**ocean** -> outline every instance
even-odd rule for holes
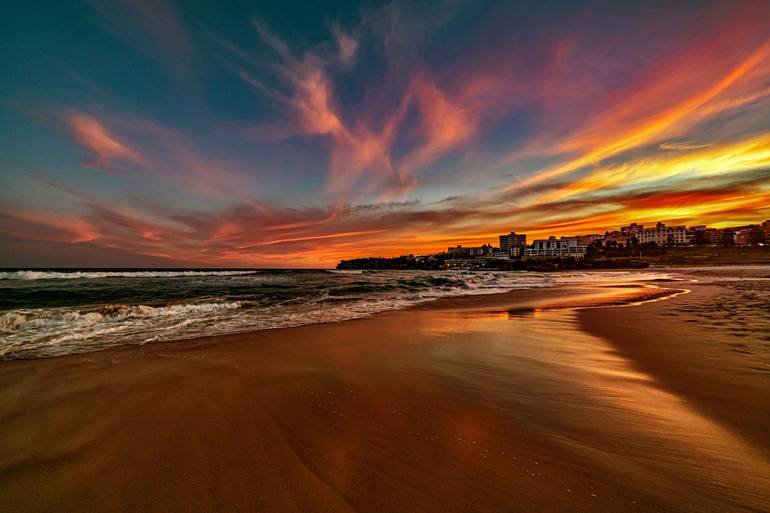
[[[543,273],[523,272],[275,270],[146,270],[18,270],[0,271],[0,360],[49,357],[93,351],[126,344],[138,344],[262,330],[353,319],[440,298],[508,292],[512,290],[556,286],[569,283],[669,278],[665,272],[623,272],[619,271]]]

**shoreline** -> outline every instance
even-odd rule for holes
[[[611,284],[604,282],[586,282],[578,284],[563,284],[546,287],[538,287],[515,289],[504,292],[441,297],[415,302],[406,306],[382,310],[359,317],[338,320],[320,321],[303,324],[270,328],[263,328],[225,333],[142,342],[129,342],[97,349],[58,355],[5,358],[0,355],[0,364],[19,360],[26,361],[92,354],[104,351],[118,350],[124,347],[140,347],[159,344],[174,344],[188,342],[194,343],[199,340],[213,341],[217,339],[227,339],[231,337],[256,336],[263,332],[290,330],[301,328],[359,321],[399,312],[414,310],[447,309],[470,309],[482,307],[505,309],[521,308],[521,313],[532,309],[549,310],[606,307],[630,305],[663,299],[667,296],[679,294],[680,290],[657,286],[652,283],[670,284],[676,282],[665,279],[644,281],[632,280]],[[623,294],[618,294],[619,287],[627,291]]]
[[[734,369],[710,368],[711,353],[687,342],[701,333],[682,316],[664,317],[650,312],[680,309],[700,295],[700,284],[661,282],[662,287],[695,289],[693,293],[671,297],[672,290],[650,288],[655,282],[565,286],[439,300],[349,321],[115,348],[51,358],[0,362],[0,509],[8,511],[90,510],[107,511],[469,511],[756,511],[770,507],[770,462],[759,448],[768,397],[753,393],[741,398],[740,428],[718,412],[727,405],[716,398],[692,396],[700,387],[732,381],[721,393],[738,396],[750,378],[733,380]],[[596,322],[625,326],[641,313],[665,333],[629,331],[622,341],[595,335]],[[664,378],[679,371],[659,363],[673,354],[696,363],[701,372],[688,375],[690,389]],[[655,341],[646,360],[622,352],[631,342]],[[624,308],[606,307],[607,302],[630,304],[642,297],[649,302]],[[683,342],[672,354],[673,337]],[[750,431],[758,439],[747,445]]]
[[[588,279],[601,282],[640,279],[640,273],[578,273],[565,276],[521,273],[506,276],[502,273],[486,273],[476,276],[470,273],[398,273],[394,276],[383,273],[372,277],[339,276],[313,272],[308,278],[292,274],[250,278],[205,279],[211,294],[196,287],[197,280],[180,280],[178,288],[162,286],[164,281],[135,279],[110,280],[99,272],[92,286],[89,280],[31,281],[28,287],[25,281],[2,282],[2,306],[8,310],[0,314],[0,327],[7,335],[0,346],[0,360],[61,356],[127,345],[243,333],[368,317],[382,312],[400,310],[447,299],[460,300],[494,294],[507,290],[522,297],[529,295],[519,287],[558,288]],[[62,298],[60,302],[43,300],[47,294]],[[643,275],[647,278],[658,276],[654,273]],[[302,287],[307,278],[307,290]],[[233,292],[227,292],[232,282]],[[189,295],[183,290],[190,286]]]

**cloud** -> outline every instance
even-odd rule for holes
[[[469,143],[477,134],[481,117],[499,107],[484,101],[489,92],[489,80],[474,78],[450,91],[442,88],[428,70],[416,66],[399,82],[366,82],[362,102],[353,108],[344,108],[333,75],[346,72],[337,64],[348,63],[361,44],[336,24],[331,29],[338,52],[331,54],[323,43],[298,55],[281,39],[258,22],[256,27],[265,44],[281,59],[278,64],[258,61],[229,43],[223,44],[241,63],[227,65],[259,94],[273,101],[283,113],[284,122],[253,125],[245,133],[266,138],[323,136],[331,142],[327,190],[338,202],[357,201],[364,198],[388,201],[408,193],[419,183],[420,171],[440,157]],[[385,37],[392,42],[393,32],[378,32],[364,23],[356,32],[371,39]],[[403,65],[403,59],[396,54],[391,42],[384,66],[390,69]],[[273,84],[257,77],[262,68],[272,70]],[[392,16],[403,16],[394,10]]]
[[[767,88],[766,78],[770,63],[770,44],[765,33],[754,22],[757,16],[766,16],[768,11],[757,4],[747,4],[725,16],[718,8],[704,10],[703,15],[708,27],[700,32],[669,35],[659,43],[665,48],[658,59],[648,59],[649,45],[636,45],[623,60],[609,59],[601,54],[608,48],[593,41],[590,48],[581,49],[580,62],[592,63],[594,59],[603,58],[600,72],[622,81],[607,91],[605,81],[594,84],[586,83],[585,72],[578,68],[556,66],[551,73],[560,78],[544,79],[549,84],[544,99],[555,106],[552,116],[528,142],[507,156],[511,162],[532,155],[555,157],[557,162],[522,176],[508,186],[513,189],[551,181],[560,177],[581,173],[609,159],[676,137],[685,137],[693,127],[726,110],[745,107],[747,102],[761,100]],[[598,89],[594,95],[576,93],[567,81]],[[635,61],[644,64],[635,68],[623,67],[624,62]],[[632,26],[628,38],[633,38],[639,27]]]
[[[710,144],[703,143],[699,143],[692,141],[682,141],[680,142],[671,142],[661,143],[658,147],[663,150],[670,151],[687,151],[699,149],[709,147]]]
[[[111,172],[124,172],[120,165],[124,163],[132,164],[145,176],[149,174],[168,184],[199,195],[216,197],[237,192],[243,193],[244,184],[253,184],[248,171],[227,161],[207,155],[192,141],[182,133],[143,118],[106,115],[98,117],[71,109],[64,109],[61,114],[75,142],[89,152],[90,156],[82,162],[84,167]]]
[[[145,158],[137,151],[120,139],[95,118],[78,112],[70,111],[65,116],[75,139],[80,145],[90,152],[91,156],[83,162],[84,167],[109,171],[114,170],[114,162],[132,162],[141,166],[146,164]]]
[[[762,3],[704,7],[694,23],[690,14],[640,6],[645,24],[629,16],[616,23],[617,12],[565,8],[558,20],[534,7],[520,11],[500,3],[477,11],[467,24],[463,5],[448,8],[395,2],[360,13],[357,23],[344,25],[320,20],[327,33],[309,44],[257,22],[251,35],[232,42],[220,38],[214,50],[228,72],[222,77],[215,61],[210,69],[217,86],[225,84],[237,92],[217,113],[168,115],[165,108],[139,117],[124,100],[110,103],[105,94],[60,110],[69,137],[87,154],[82,166],[121,175],[93,180],[86,172],[64,177],[68,199],[60,217],[39,206],[39,196],[24,198],[31,207],[1,211],[0,237],[44,244],[75,244],[204,265],[333,265],[338,259],[361,255],[432,252],[449,245],[489,243],[512,229],[534,235],[602,232],[631,220],[718,223],[770,216],[768,204],[770,149],[769,104],[770,52]],[[142,3],[99,4],[114,31],[185,82],[195,74],[195,47],[170,5]],[[160,45],[167,22],[170,34],[167,48]],[[270,173],[262,166],[275,166],[284,174]],[[498,30],[502,25],[521,27],[515,31]],[[254,94],[242,95],[235,84]]]
[[[544,194],[541,199],[549,200],[620,187],[633,187],[641,184],[658,182],[662,187],[666,187],[665,181],[683,176],[696,177],[704,177],[742,172],[746,170],[766,168],[770,154],[770,133],[742,140],[726,143],[705,146],[688,152],[667,152],[615,163],[598,166],[586,176],[580,177]]]
[[[37,210],[11,210],[0,209],[0,237],[15,240],[55,242],[78,243],[98,240],[102,236],[97,227],[82,218]]]
[[[721,93],[736,81],[744,76],[769,55],[770,43],[761,46],[726,74],[708,87],[679,103],[652,115],[626,130],[616,126],[617,135],[606,134],[596,147],[590,148],[580,156],[565,163],[537,173],[523,180],[520,184],[525,186],[542,181],[552,179],[577,170],[584,166],[590,165],[622,152],[649,142],[662,135],[700,107]]]
[[[338,25],[334,24],[332,27],[332,32],[336,41],[339,51],[339,59],[341,63],[346,64],[350,63],[356,54],[359,44],[357,40],[347,33]]]
[[[475,245],[494,242],[498,234],[513,230],[527,233],[530,238],[567,233],[601,233],[632,220],[641,222],[666,221],[701,223],[770,216],[770,168],[743,172],[730,178],[714,176],[705,181],[697,178],[680,182],[675,191],[653,186],[633,191],[618,190],[600,195],[516,206],[512,202],[486,201],[482,198],[466,196],[425,204],[417,202],[387,203],[340,207],[287,208],[251,201],[220,209],[184,209],[142,199],[126,205],[109,204],[80,195],[82,215],[54,216],[41,211],[0,212],[0,237],[17,240],[60,242],[88,242],[92,247],[201,265],[240,266],[282,265],[289,260],[297,266],[333,266],[339,259],[365,255],[389,255],[432,252],[454,244]]]

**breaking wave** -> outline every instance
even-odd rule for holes
[[[74,326],[88,326],[100,323],[111,323],[123,321],[129,319],[166,317],[173,316],[188,316],[238,308],[242,306],[242,302],[226,302],[224,303],[180,304],[163,307],[156,307],[145,305],[105,305],[95,310],[42,309],[13,311],[0,314],[0,333],[15,332],[25,329],[46,328],[70,328]]]
[[[324,271],[92,271],[71,273],[40,271],[38,277],[6,278],[0,285],[0,360],[46,357],[87,352],[121,345],[184,339],[354,319],[439,298],[501,293],[519,289],[537,288],[596,281],[669,279],[669,274],[645,272],[572,272],[556,273],[437,271],[378,271],[331,273]],[[143,277],[147,280],[114,280],[115,277]],[[10,274],[29,273],[33,271],[14,271]]]
[[[217,271],[213,270],[197,271],[188,270],[184,271],[69,271],[50,271],[21,270],[0,272],[0,280],[66,280],[89,279],[122,278],[163,278],[186,277],[225,276],[234,276],[254,274],[258,271],[248,270],[235,270]]]

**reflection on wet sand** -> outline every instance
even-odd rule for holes
[[[568,450],[606,468],[607,473],[625,476],[644,489],[665,489],[694,501],[708,497],[737,507],[741,504],[767,504],[770,499],[770,465],[746,442],[724,427],[694,411],[684,399],[659,388],[653,378],[636,370],[604,341],[576,330],[575,311],[532,309],[524,320],[520,309],[494,315],[448,314],[440,323],[464,326],[462,331],[452,331],[456,336],[484,340],[483,350],[475,343],[472,350],[459,341],[451,340],[434,355],[432,367],[450,382],[464,383],[460,387],[471,389],[528,428],[557,442]]]
[[[770,509],[770,464],[742,435],[699,408],[621,354],[610,343],[579,328],[581,311],[563,307],[651,298],[647,286],[599,287],[452,302],[349,322],[131,348],[47,360],[4,362],[0,368],[0,510],[11,511],[89,510],[114,511],[758,511]],[[669,307],[665,303],[601,310],[618,322],[640,309]],[[693,324],[668,322],[678,330],[694,329]]]

